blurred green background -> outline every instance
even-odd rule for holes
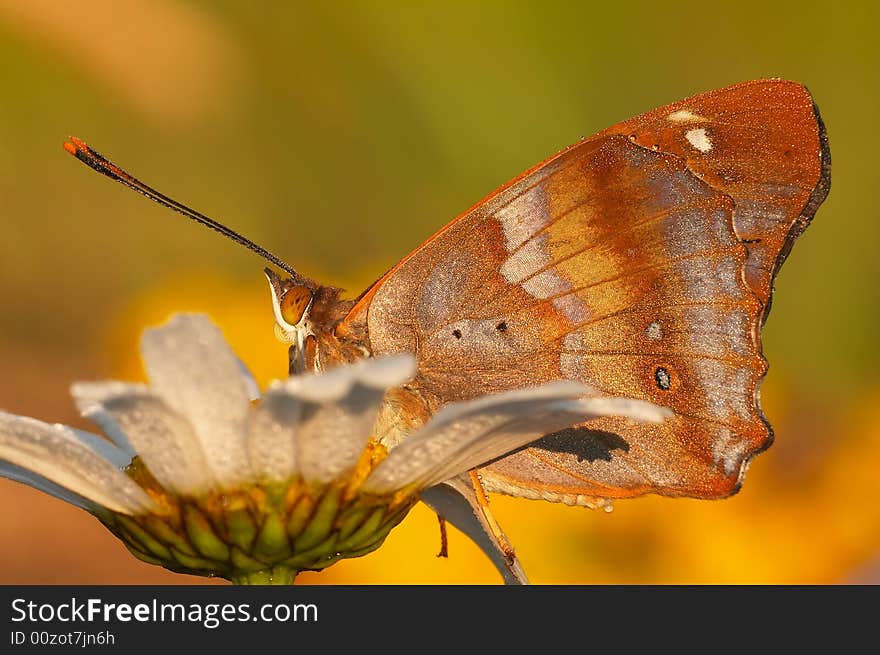
[[[698,92],[753,78],[780,76],[808,85],[826,121],[833,157],[832,192],[782,271],[764,341],[771,369],[762,393],[766,412],[777,431],[776,444],[754,461],[742,493],[720,502],[649,498],[620,502],[611,515],[517,499],[493,498],[497,512],[534,582],[880,582],[880,385],[876,344],[880,314],[880,210],[876,201],[880,89],[876,7],[870,3],[767,3],[405,2],[257,3],[155,0],[84,1],[0,0],[0,209],[0,408],[82,427],[66,391],[73,379],[142,376],[136,349],[140,330],[180,310],[209,311],[262,382],[285,374],[285,348],[274,342],[268,296],[258,257],[90,172],[60,149],[67,134],[79,136],[150,184],[253,238],[312,277],[358,292],[435,230],[503,182],[575,140],[623,119]],[[0,583],[196,582],[136,561],[91,517],[19,485],[0,480]],[[488,562],[459,534],[451,535],[450,560],[437,560],[436,519],[419,509],[374,554],[304,578],[308,582],[496,582]]]

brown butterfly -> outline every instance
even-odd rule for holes
[[[582,381],[604,394],[648,400],[671,409],[675,416],[659,425],[605,418],[545,436],[528,447],[484,466],[465,480],[454,480],[426,500],[455,523],[489,535],[510,579],[519,577],[512,552],[488,511],[485,491],[590,506],[646,493],[703,498],[721,498],[738,490],[750,458],[770,445],[773,433],[759,405],[759,387],[768,367],[761,348],[761,329],[769,311],[774,279],[797,237],[803,232],[830,188],[830,154],[824,127],[808,90],[796,82],[760,79],[699,95],[652,111],[584,139],[523,173],[456,218],[387,272],[354,301],[341,299],[341,289],[317,284],[231,230],[152,190],[74,138],[64,147],[93,168],[248,246],[290,273],[283,279],[268,269],[278,336],[289,343],[292,374],[366,357],[411,351],[420,364],[416,378],[390,398],[384,429],[404,433],[449,402],[564,378]]]

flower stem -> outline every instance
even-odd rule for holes
[[[244,572],[231,578],[232,583],[239,585],[292,585],[299,570],[283,566],[277,566],[270,569],[253,572]]]

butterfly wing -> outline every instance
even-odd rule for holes
[[[821,122],[806,88],[793,82],[770,80],[742,84],[682,101],[612,127],[561,152],[507,184],[441,230],[371,287],[353,308],[349,319],[366,325],[373,355],[407,351],[416,353],[420,371],[411,388],[434,410],[448,402],[562,378],[577,379],[606,394],[644,399],[673,409],[674,417],[661,424],[639,424],[607,417],[555,433],[480,470],[486,490],[584,505],[648,492],[718,498],[736,490],[749,457],[769,445],[772,433],[758,406],[758,388],[766,370],[759,333],[768,309],[773,279],[796,237],[803,231],[828,189],[830,160]]]
[[[808,91],[801,84],[780,80],[759,80],[703,94],[653,111],[609,128],[602,134],[624,134],[645,147],[656,148],[683,158],[693,173],[734,200],[734,224],[738,235],[747,246],[748,258],[745,272],[748,283],[768,306],[774,277],[789,253],[794,241],[805,229],[830,189],[830,153],[823,123]]]

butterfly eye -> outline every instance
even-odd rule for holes
[[[307,309],[312,299],[312,292],[307,286],[294,286],[285,292],[280,302],[281,316],[287,324],[294,326],[299,323]]]

